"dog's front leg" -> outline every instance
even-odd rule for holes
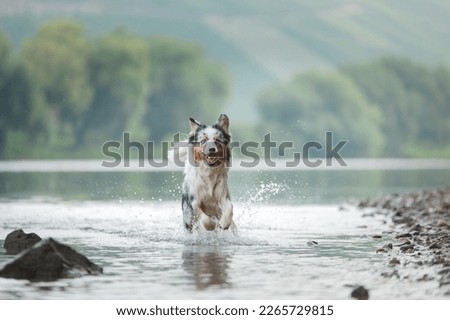
[[[206,214],[202,212],[200,215],[200,221],[205,230],[212,231],[217,227],[217,218],[209,216]]]
[[[217,225],[217,218],[209,216],[201,209],[201,205],[198,201],[194,200],[192,203],[192,207],[194,215],[193,218],[193,226],[196,227],[202,226],[205,230],[211,231],[215,229]]]
[[[220,228],[226,230],[233,226],[234,229],[233,214],[233,206],[231,201],[228,196],[227,198],[222,205],[222,216],[219,223]]]

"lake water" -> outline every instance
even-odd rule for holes
[[[362,217],[362,212],[348,204],[357,199],[389,193],[410,191],[424,188],[449,186],[450,163],[441,161],[439,166],[425,161],[419,166],[394,161],[392,166],[356,166],[345,169],[309,170],[232,170],[230,174],[230,189],[234,202],[238,234],[207,232],[189,235],[182,229],[179,191],[182,175],[180,171],[112,171],[90,170],[92,164],[66,163],[64,169],[52,162],[40,162],[46,165],[45,170],[17,168],[22,164],[0,163],[0,245],[10,231],[21,227],[25,232],[34,232],[43,237],[52,237],[73,247],[104,268],[104,274],[47,283],[31,283],[22,280],[0,279],[0,299],[348,299],[353,285],[363,285],[370,290],[370,297],[374,299],[426,299],[443,297],[443,293],[435,282],[415,282],[427,272],[425,268],[405,279],[386,279],[380,274],[389,270],[384,256],[374,252],[389,240],[389,228],[377,218]],[[0,252],[0,265],[13,258]],[[374,239],[372,235],[382,235],[382,239]],[[308,245],[308,241],[316,241],[318,245]]]

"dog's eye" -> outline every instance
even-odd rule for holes
[[[205,144],[207,141],[207,139],[203,139],[199,142],[202,144]]]

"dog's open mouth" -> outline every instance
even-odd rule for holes
[[[208,165],[213,166],[221,163],[222,159],[222,158],[216,156],[210,155],[204,155],[204,159]]]

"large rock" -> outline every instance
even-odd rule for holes
[[[70,247],[49,238],[42,241],[38,244],[19,255],[12,261],[3,267],[0,271],[0,277],[20,279],[27,279],[31,281],[53,281],[62,278],[70,278],[90,274],[98,274],[102,273],[102,268],[93,263],[86,257],[78,253]]]
[[[30,233],[26,234],[22,229],[18,229],[8,234],[5,239],[3,246],[6,250],[6,254],[10,255],[14,255],[19,253],[25,250],[30,248],[40,241],[42,240],[38,235],[34,233]]]

